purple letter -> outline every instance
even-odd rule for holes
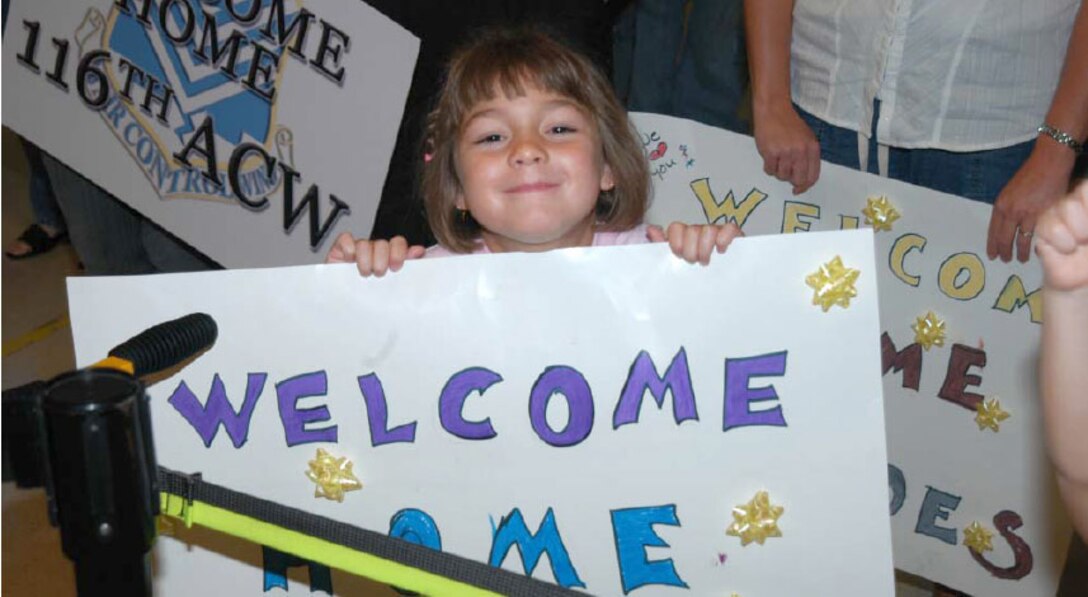
[[[201,405],[194,394],[183,381],[167,401],[183,416],[202,438],[206,447],[210,447],[221,423],[225,428],[235,448],[239,448],[247,441],[249,425],[253,410],[262,391],[267,375],[263,373],[250,373],[247,378],[246,394],[241,408],[236,414],[226,396],[224,385],[218,374],[214,375],[211,389],[205,405]]]
[[[572,368],[564,366],[553,366],[547,368],[535,382],[531,391],[529,405],[531,425],[540,438],[550,445],[558,447],[566,447],[578,444],[588,436],[592,428],[594,416],[594,407],[591,389],[581,373]],[[562,431],[556,432],[549,427],[546,416],[548,405],[552,396],[557,393],[561,394],[568,400],[569,418],[566,426]]]
[[[358,384],[366,405],[372,446],[400,442],[414,442],[416,422],[402,425],[390,430],[387,426],[388,415],[387,410],[387,404],[382,385],[377,375],[373,373],[357,378]]]
[[[285,432],[286,443],[290,447],[298,444],[316,442],[337,442],[337,426],[333,425],[318,429],[306,429],[306,424],[330,420],[328,409],[324,405],[307,409],[297,409],[297,401],[301,398],[311,396],[324,396],[327,390],[326,373],[322,371],[301,375],[279,382],[276,386],[280,416]]]
[[[723,420],[723,432],[735,427],[753,425],[776,426],[787,426],[780,406],[754,412],[749,409],[749,403],[779,399],[772,385],[756,388],[749,388],[750,377],[773,376],[782,376],[786,370],[786,351],[759,356],[737,359],[726,359],[725,386],[725,404]]]
[[[482,395],[490,386],[503,380],[501,376],[485,368],[469,368],[454,375],[445,385],[440,395],[439,404],[440,422],[444,429],[455,436],[471,440],[479,440],[488,439],[496,435],[489,418],[476,422],[466,421],[462,414],[465,401],[472,392],[477,391]]]
[[[631,367],[613,417],[613,428],[638,421],[643,397],[647,389],[651,392],[659,409],[663,407],[666,390],[672,390],[674,417],[677,423],[690,419],[698,419],[685,349],[682,346],[670,364],[664,377],[658,375],[655,363],[646,351],[641,351]]]

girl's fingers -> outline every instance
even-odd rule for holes
[[[410,260],[414,259],[418,259],[422,258],[426,253],[426,248],[420,245],[414,245],[409,247],[406,259]]]
[[[731,223],[718,228],[716,238],[716,248],[719,253],[723,253],[731,243],[733,239],[744,235],[743,231],[735,224]]]
[[[678,256],[683,257],[684,238],[687,227],[683,224],[678,222],[674,222],[669,225],[666,234],[667,240],[673,253]]]
[[[404,262],[407,257],[408,247],[406,239],[402,236],[397,236],[389,241],[389,270],[395,272],[400,270]]]
[[[344,232],[338,235],[325,259],[325,263],[346,263],[354,261],[354,256],[355,242],[350,233]]]
[[[698,261],[703,265],[708,265],[710,260],[711,255],[715,248],[719,226],[708,225],[710,226],[699,226],[698,243],[697,254],[698,252]]]
[[[682,257],[690,263],[695,263],[699,257],[699,240],[702,227],[693,225],[687,227],[684,231],[683,238]]]
[[[373,275],[373,265],[372,242],[363,240],[365,241],[358,241],[355,246],[355,261],[360,275],[365,276]]]
[[[381,240],[372,243],[372,274],[378,277],[384,276],[389,269],[390,261],[390,245],[389,241]]]
[[[647,238],[653,243],[666,241],[666,236],[664,231],[659,225],[649,225],[647,229]]]

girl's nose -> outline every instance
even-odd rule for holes
[[[538,137],[531,135],[519,135],[514,140],[511,150],[510,158],[512,165],[518,166],[535,164],[542,162],[546,159],[546,152]]]

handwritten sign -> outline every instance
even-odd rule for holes
[[[765,175],[752,138],[682,120],[646,114],[633,116],[644,140],[652,139],[657,152],[648,154],[655,173],[655,199],[650,216],[653,221],[738,222],[749,235],[863,228],[875,229],[879,273],[882,356],[896,567],[975,595],[1054,595],[1071,535],[1045,453],[1035,371],[1041,319],[1041,271],[1035,259],[1027,264],[992,262],[985,255],[990,206],[825,163],[818,184],[801,196],[793,196],[789,185]]]
[[[706,267],[684,263],[661,244],[422,260],[385,279],[360,278],[352,266],[324,266],[100,279],[70,279],[69,291],[78,362],[90,363],[119,341],[150,325],[194,311],[208,312],[219,322],[220,338],[210,351],[177,375],[150,388],[156,449],[161,464],[227,487],[379,532],[393,534],[407,511],[426,545],[593,594],[702,595],[893,594],[874,256],[870,231],[742,239]],[[858,272],[848,306],[821,309],[807,280],[835,258]],[[265,577],[259,568],[218,579],[178,576],[165,593],[191,594],[199,583],[258,593]],[[343,493],[307,479],[320,448],[340,471],[348,461],[362,488]]]
[[[227,267],[319,263],[338,231],[366,235],[372,226],[418,48],[418,40],[363,2],[326,0],[252,0],[231,2],[126,0],[15,0],[4,39],[4,123],[149,218]]]

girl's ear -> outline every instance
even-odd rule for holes
[[[600,191],[610,191],[615,188],[615,179],[610,165],[604,164],[602,171],[600,183]]]
[[[463,191],[458,191],[455,197],[455,208],[462,211],[467,210]]]

